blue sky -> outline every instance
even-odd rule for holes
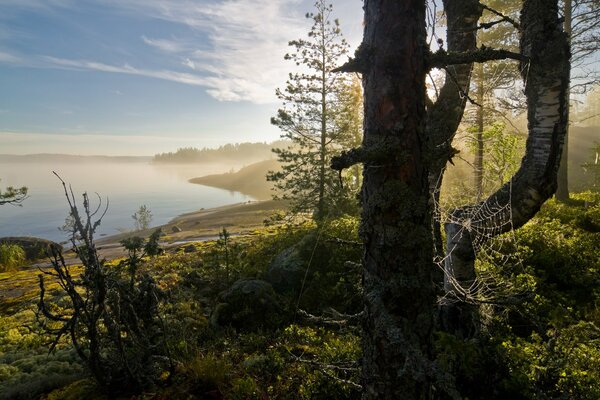
[[[211,147],[230,142],[276,140],[280,133],[268,123],[278,106],[274,93],[276,87],[284,85],[287,74],[293,66],[283,60],[288,41],[305,35],[311,24],[303,15],[312,8],[312,0],[0,0],[0,153],[25,154],[44,152],[53,153],[129,155],[149,155],[186,146]],[[343,32],[354,49],[362,34],[362,0],[333,0],[335,14],[341,20]]]

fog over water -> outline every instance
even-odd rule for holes
[[[81,204],[83,191],[89,193],[93,205],[97,205],[97,192],[104,200],[109,199],[109,209],[98,230],[98,234],[109,235],[133,228],[132,214],[143,204],[147,205],[153,215],[152,225],[164,224],[181,213],[251,200],[249,196],[234,192],[189,183],[188,179],[205,175],[225,172],[241,166],[235,165],[154,165],[146,158],[128,160],[104,161],[89,159],[67,162],[44,159],[31,161],[25,157],[19,161],[0,159],[0,188],[28,186],[29,198],[19,207],[8,205],[0,206],[0,236],[35,236],[62,242],[68,237],[57,228],[63,225],[68,212],[68,206],[61,183],[51,172],[56,171],[66,182],[71,184],[77,200]]]

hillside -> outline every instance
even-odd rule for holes
[[[175,152],[171,152],[156,154],[153,159],[153,163],[173,164],[204,163],[233,161],[239,164],[244,163],[250,164],[273,157],[272,149],[288,146],[285,141],[277,141],[272,143],[242,143],[228,144],[215,148],[208,148],[206,147],[201,149],[192,147],[180,148]]]
[[[254,197],[259,200],[271,199],[273,183],[266,180],[266,175],[269,171],[278,170],[280,167],[277,160],[265,160],[247,166],[236,172],[232,172],[221,174],[210,175],[191,179],[188,182],[239,192]]]

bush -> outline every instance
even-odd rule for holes
[[[71,240],[75,252],[84,266],[80,278],[74,278],[60,251],[53,249],[52,262],[53,272],[48,274],[58,278],[57,282],[65,297],[65,309],[60,309],[46,299],[45,275],[39,275],[40,299],[38,305],[41,328],[54,337],[50,346],[50,352],[59,344],[63,336],[69,337],[73,347],[100,387],[110,393],[123,392],[138,392],[154,384],[166,368],[173,368],[165,342],[165,333],[159,314],[159,300],[161,294],[153,278],[147,273],[139,272],[144,256],[160,254],[158,246],[159,231],[153,233],[147,241],[137,238],[130,238],[121,242],[128,252],[128,257],[114,268],[109,265],[97,254],[93,236],[101,220],[93,221],[87,194],[83,194],[84,214],[80,215],[72,193],[70,197],[63,182],[74,223]]]
[[[14,270],[21,265],[26,261],[26,256],[25,252],[22,247],[15,244],[2,243],[4,244],[0,244],[0,272],[5,272]]]

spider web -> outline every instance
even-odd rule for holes
[[[458,303],[504,305],[516,303],[530,291],[518,279],[518,275],[524,272],[523,262],[518,251],[518,242],[512,222],[512,183],[511,181],[507,204],[501,204],[497,201],[493,203],[482,201],[464,207],[465,198],[459,199],[449,197],[446,189],[441,189],[439,183],[434,202],[434,217],[441,226],[450,223],[460,227],[455,234],[459,237],[466,234],[470,235],[476,256],[475,265],[475,279],[471,281],[460,281],[453,273],[452,268],[447,268],[455,248],[445,248],[444,257],[436,256],[435,263],[444,272],[446,293],[439,299],[440,304]],[[459,208],[462,213],[456,213]]]

